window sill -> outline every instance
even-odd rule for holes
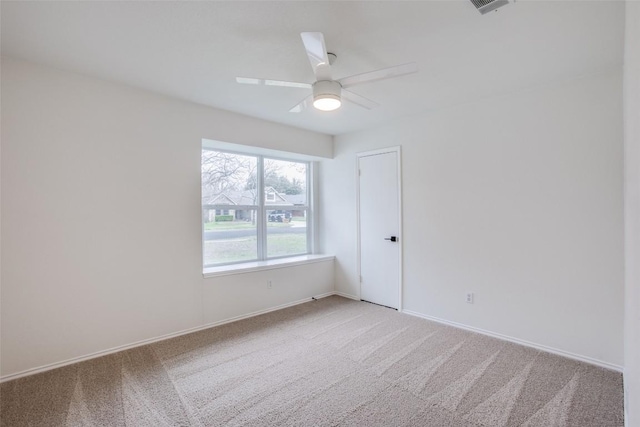
[[[289,267],[333,260],[335,256],[331,255],[312,254],[300,256],[263,261],[260,261],[214,267],[206,268],[203,271],[203,277],[208,278],[229,275],[240,274]]]

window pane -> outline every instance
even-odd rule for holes
[[[307,164],[303,163],[279,160],[270,159],[264,158],[264,167],[265,205],[290,205],[307,206]]]
[[[257,205],[257,184],[256,180],[257,166],[257,157],[215,151],[202,149],[202,205]]]
[[[203,212],[204,229],[203,262],[206,267],[217,264],[257,260],[257,209],[244,210],[205,208]]]
[[[283,256],[303,254],[307,253],[307,231],[306,210],[267,210],[267,257],[279,257]]]

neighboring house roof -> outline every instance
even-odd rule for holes
[[[278,192],[272,187],[265,187],[265,193],[268,194],[274,194],[275,196],[275,200],[269,200],[268,197],[265,201],[265,205],[288,205],[292,204],[290,203],[286,200],[285,195]]]
[[[203,205],[246,205],[255,205],[255,191],[251,190],[244,190],[242,191],[228,191],[223,193],[213,194],[203,194],[202,199]],[[277,192],[273,187],[265,187],[265,193],[271,193],[275,194],[275,200],[265,200],[265,205],[291,205],[295,204],[287,200],[288,196]]]
[[[286,200],[290,203],[294,205],[305,205],[306,203],[306,196],[305,192],[300,194],[288,195],[283,195]]]
[[[225,194],[221,194],[216,196],[212,196],[211,200],[209,200],[207,204],[233,204],[233,205],[237,204],[236,202],[226,195]]]

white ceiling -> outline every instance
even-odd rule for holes
[[[370,127],[395,118],[505,94],[615,67],[622,64],[624,1],[517,1],[483,17],[468,0],[461,1],[365,2],[348,1],[252,2],[237,1],[219,2],[1,2],[2,54],[119,82],[180,98],[277,122],[334,135]],[[242,85],[235,83],[236,76],[308,82],[315,80],[299,35],[303,31],[323,31],[328,50],[339,56],[332,69],[336,78],[415,61],[420,73],[358,86],[352,90],[382,105],[371,111],[347,104],[337,111],[324,113],[310,109],[299,114],[287,111],[310,93],[304,89]]]

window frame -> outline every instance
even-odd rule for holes
[[[203,271],[219,267],[223,267],[275,260],[282,260],[288,258],[296,258],[313,254],[314,230],[313,193],[314,184],[313,179],[314,162],[307,160],[264,154],[257,154],[224,149],[220,149],[202,146],[201,151],[212,151],[256,158],[257,163],[256,172],[256,192],[257,196],[256,205],[208,204],[203,204],[201,195],[201,224],[202,260]],[[204,259],[205,247],[205,213],[207,209],[222,210],[255,210],[256,220],[256,255],[255,259],[207,264]],[[264,159],[294,163],[300,163],[306,166],[305,177],[306,181],[305,192],[306,202],[304,206],[288,205],[266,205],[267,199],[265,192],[264,177]],[[289,254],[280,256],[269,257],[267,248],[268,230],[267,211],[274,210],[301,210],[305,212],[306,226],[305,234],[306,240],[306,252]],[[202,193],[202,175],[200,183]]]

